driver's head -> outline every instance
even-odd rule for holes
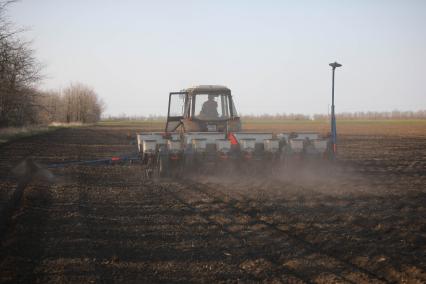
[[[213,99],[214,101],[215,96],[210,94],[209,96],[208,94],[208,100],[212,101]]]

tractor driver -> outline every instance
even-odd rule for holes
[[[216,101],[214,100],[215,96],[213,95],[208,95],[208,100],[204,102],[202,108],[200,112],[200,117],[207,118],[207,119],[216,118],[219,116],[217,109],[218,105]]]

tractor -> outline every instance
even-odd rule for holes
[[[178,177],[205,173],[210,174],[219,172],[230,173],[241,172],[245,174],[272,172],[281,168],[292,161],[308,159],[321,159],[329,157],[330,149],[330,138],[322,137],[317,133],[262,133],[246,132],[242,130],[241,121],[236,109],[230,89],[224,86],[216,85],[200,85],[177,92],[170,92],[166,123],[164,132],[145,132],[137,134],[137,143],[142,162],[145,166],[145,174],[149,177]]]

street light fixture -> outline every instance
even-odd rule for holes
[[[337,144],[337,138],[336,121],[335,114],[334,95],[334,83],[335,73],[335,69],[342,66],[342,65],[336,62],[328,64],[332,67],[332,97],[331,116],[331,125],[332,145],[332,158],[335,159],[337,151],[336,142]]]

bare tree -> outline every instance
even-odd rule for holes
[[[21,36],[22,30],[14,28],[12,24],[6,18],[5,13],[8,5],[17,1],[0,1],[0,126],[17,125],[22,125],[28,123],[34,123],[36,119],[37,107],[35,85],[41,78],[41,66],[35,56],[30,42],[22,40]]]
[[[103,103],[93,89],[83,84],[72,84],[62,92],[42,92],[36,89],[36,85],[41,79],[41,65],[36,59],[34,50],[31,47],[31,43],[22,39],[22,29],[16,29],[12,23],[8,21],[6,14],[7,6],[17,1],[5,1],[0,0],[0,127],[9,126],[17,126],[35,123],[46,123],[54,121],[65,122],[76,122],[89,123],[99,121],[104,107]]]
[[[79,84],[72,84],[64,90],[63,95],[63,99],[65,107],[65,112],[66,122],[74,122],[76,121],[84,123],[91,123],[99,121],[102,113],[104,109],[104,104],[92,88],[82,84],[78,83]]]

